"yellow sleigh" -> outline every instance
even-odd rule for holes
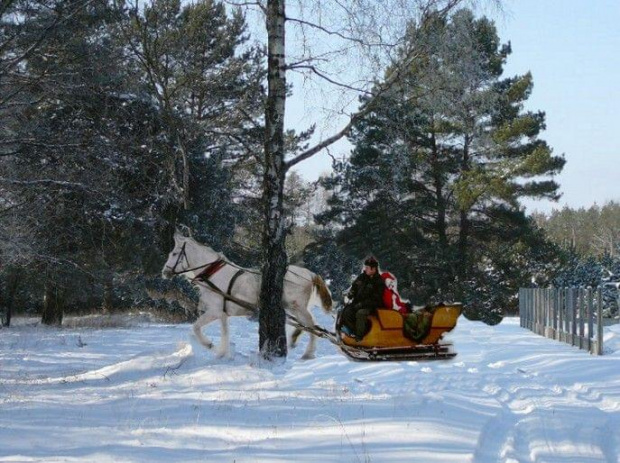
[[[398,311],[382,308],[377,310],[375,315],[369,317],[370,327],[365,336],[358,341],[341,330],[339,333],[342,351],[351,358],[357,360],[409,360],[450,358],[456,355],[451,349],[452,344],[440,343],[443,336],[454,329],[462,310],[462,303],[443,303],[433,306],[428,306],[411,314],[402,315]]]

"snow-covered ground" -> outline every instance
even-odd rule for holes
[[[15,320],[16,326],[0,331],[0,461],[159,462],[201,461],[206,462],[513,462],[618,462],[620,458],[620,325],[605,328],[606,355],[599,357],[519,328],[518,319],[508,319],[493,328],[460,317],[456,330],[448,336],[459,355],[448,361],[363,363],[349,361],[325,340],[320,341],[316,360],[300,361],[304,343],[281,365],[262,365],[256,360],[257,325],[242,319],[230,320],[236,354],[233,360],[217,359],[189,338],[189,325],[142,324],[129,328],[42,328]],[[330,317],[321,316],[318,321],[327,327],[334,324]],[[214,325],[206,332],[219,339],[218,327]]]

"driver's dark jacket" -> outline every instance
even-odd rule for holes
[[[367,309],[374,310],[383,306],[383,294],[385,286],[383,280],[378,272],[373,275],[369,276],[364,273],[360,274],[353,283],[347,295],[355,309]]]

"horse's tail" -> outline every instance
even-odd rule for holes
[[[331,312],[333,304],[331,294],[326,284],[323,279],[319,275],[315,274],[312,278],[313,288],[317,293],[321,301],[322,307],[325,312]]]

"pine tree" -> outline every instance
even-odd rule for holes
[[[261,50],[248,45],[245,20],[238,10],[229,16],[222,2],[208,0],[184,5],[178,0],[155,0],[147,3],[145,10],[133,9],[129,11],[131,21],[120,30],[128,44],[127,57],[129,65],[140,78],[142,91],[156,102],[164,124],[162,128],[163,145],[168,158],[168,183],[177,203],[176,209],[171,204],[171,222],[179,221],[193,228],[197,238],[217,248],[232,251],[232,239],[238,225],[249,220],[253,203],[243,197],[247,182],[252,184],[262,171],[256,157],[262,142],[259,119],[263,101],[262,82],[264,75]]]
[[[505,273],[511,268],[505,257],[516,254],[522,238],[533,233],[519,204],[521,197],[557,197],[557,183],[543,178],[561,171],[564,160],[551,154],[551,149],[538,136],[544,127],[544,113],[523,112],[523,103],[532,91],[531,75],[502,79],[503,65],[510,53],[510,46],[500,44],[494,24],[486,18],[476,19],[470,11],[462,10],[449,19],[438,17],[431,27],[411,29],[410,40],[423,44],[431,52],[427,60],[416,64],[382,100],[375,110],[356,126],[351,139],[355,147],[350,159],[334,176],[335,194],[325,219],[344,226],[337,239],[357,256],[371,251],[388,264],[405,284],[403,292],[416,300],[455,298],[465,303],[468,316],[497,321],[496,313],[504,310],[517,290],[519,279]]]
[[[194,5],[189,13],[179,9],[179,16],[185,15],[176,39],[184,40],[195,35],[181,33],[189,28],[212,34],[211,40],[197,40],[201,47],[214,48],[215,61],[199,60],[194,46],[176,46],[167,58],[188,64],[183,69],[198,82],[197,67],[209,61],[211,67],[201,68],[203,80],[214,85],[219,82],[218,95],[191,101],[189,87],[178,93],[170,114],[149,91],[146,74],[128,54],[127,43],[121,39],[131,18],[126,10],[113,8],[105,2],[88,2],[89,6],[72,15],[72,20],[52,30],[41,45],[24,63],[24,69],[37,79],[23,91],[31,104],[21,113],[8,118],[15,139],[14,154],[0,159],[0,177],[4,177],[3,190],[11,199],[0,232],[20,238],[9,242],[20,243],[21,264],[48,277],[61,291],[50,288],[49,293],[66,295],[61,302],[71,304],[79,297],[93,305],[118,303],[118,289],[140,272],[160,272],[162,255],[169,251],[170,225],[179,218],[199,224],[198,236],[207,240],[229,238],[246,210],[241,201],[234,201],[242,185],[238,177],[257,176],[249,154],[259,131],[248,117],[262,100],[258,81],[262,71],[255,51],[237,56],[234,48],[245,40],[243,20],[238,16],[229,20],[220,4]],[[170,177],[184,172],[177,148],[185,150],[188,162],[189,202],[191,207],[181,212],[183,200]],[[33,25],[48,23],[45,10],[29,18]],[[182,148],[173,134],[183,133]],[[175,118],[175,132],[169,131],[171,116]],[[42,294],[45,288],[34,285],[31,290]],[[14,45],[29,47],[29,38]],[[237,107],[243,115],[220,105]]]

